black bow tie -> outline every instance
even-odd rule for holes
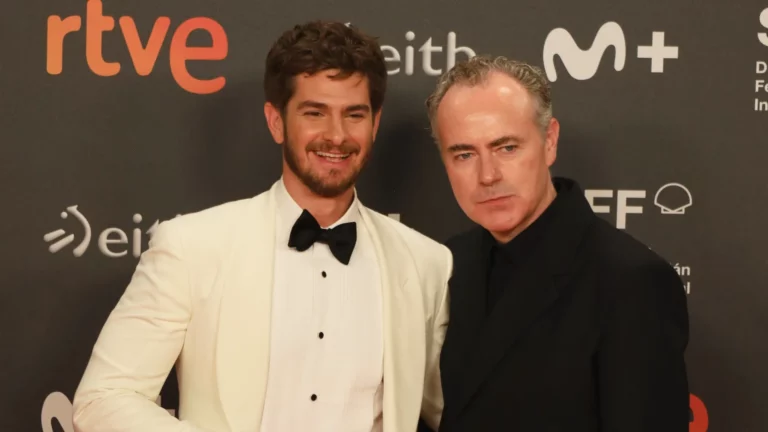
[[[341,262],[346,265],[349,263],[356,241],[356,223],[352,222],[339,225],[331,229],[322,229],[316,219],[306,210],[304,210],[294,225],[290,234],[288,246],[293,247],[300,251],[306,250],[316,242],[326,243],[329,247],[333,255]]]

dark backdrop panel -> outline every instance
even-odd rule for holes
[[[5,294],[0,319],[3,341],[1,431],[71,431],[71,400],[104,319],[121,295],[157,221],[264,191],[280,174],[280,148],[272,142],[263,120],[261,79],[264,58],[273,39],[293,24],[320,17],[352,22],[380,38],[390,62],[391,82],[374,156],[359,184],[360,197],[372,208],[392,215],[441,242],[470,225],[455,203],[430,135],[423,105],[438,73],[469,54],[502,54],[551,67],[555,114],[563,123],[556,173],[577,178],[586,189],[597,213],[647,244],[679,268],[688,294],[692,331],[688,360],[692,395],[693,431],[768,431],[762,409],[768,393],[765,307],[768,303],[766,260],[768,198],[768,88],[768,4],[763,0],[708,3],[685,1],[521,1],[479,0],[475,3],[431,0],[374,2],[202,1],[31,0],[5,4],[0,19],[0,194],[4,211],[0,232],[0,286]],[[202,22],[223,32],[218,39],[204,29],[191,32],[188,46],[217,46],[221,60],[188,61],[188,74],[199,79],[225,78],[225,86],[214,92],[191,92],[170,61],[183,55],[173,35]],[[139,75],[123,35],[119,17],[130,17],[144,43],[160,16],[171,22],[151,73]],[[101,34],[86,31],[89,2],[93,21],[97,7],[115,19],[115,29]],[[44,236],[61,229],[73,241],[52,253]],[[104,77],[98,52],[86,53],[102,38],[101,61],[120,63],[119,74]],[[177,402],[173,378],[163,391],[162,405],[172,410]],[[79,23],[80,30],[65,36],[58,54],[56,29]],[[647,53],[673,58],[651,60]],[[60,53],[61,71],[54,70]]]

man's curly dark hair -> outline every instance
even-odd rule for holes
[[[383,53],[376,38],[370,36],[353,27],[340,22],[322,21],[311,21],[288,30],[273,44],[267,56],[263,83],[266,100],[283,112],[295,89],[295,76],[302,74],[312,75],[319,72],[332,69],[340,71],[332,78],[344,79],[356,73],[366,76],[368,80],[371,107],[374,114],[378,112],[383,104],[387,82],[387,71]]]

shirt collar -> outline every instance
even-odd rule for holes
[[[558,184],[555,184],[557,193],[553,201],[535,221],[510,241],[504,244],[498,243],[486,229],[485,234],[490,237],[492,248],[492,253],[497,257],[503,257],[506,261],[519,264],[527,257],[531,255],[533,250],[540,245],[541,240],[551,225],[559,212],[563,202],[565,194],[557,188]]]
[[[293,225],[303,211],[286,189],[284,184],[283,177],[281,177],[276,188],[276,199],[278,218],[282,227],[280,234],[281,242],[287,243]],[[338,220],[329,226],[324,228],[332,228],[338,225],[349,222],[358,222],[360,215],[360,205],[356,189],[353,189],[354,197],[352,202],[348,209]]]

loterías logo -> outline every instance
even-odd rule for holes
[[[707,408],[700,398],[693,394],[690,394],[689,401],[689,432],[707,432],[709,424]]]
[[[157,219],[144,233],[140,227],[134,227],[130,239],[124,230],[116,227],[110,227],[105,229],[98,234],[97,241],[98,250],[107,257],[116,258],[127,256],[129,246],[133,257],[138,258],[142,252],[143,234],[151,236],[156,226],[161,222]],[[79,222],[83,235],[73,248],[71,253],[76,257],[82,257],[91,245],[92,239],[92,227],[87,219],[78,208],[78,205],[72,205],[60,214],[61,219],[67,220],[70,215]],[[75,242],[76,235],[61,228],[48,232],[43,237],[44,241],[49,244],[48,251],[54,254]],[[139,225],[143,220],[143,216],[137,213],[132,216],[133,223]]]
[[[186,65],[188,61],[196,60],[217,61],[226,58],[228,51],[228,40],[225,32],[221,25],[213,19],[205,17],[195,17],[182,22],[173,32],[170,42],[169,55],[170,71],[177,84],[186,91],[197,94],[208,94],[217,92],[224,87],[226,80],[223,76],[207,79],[198,79],[190,74]],[[118,21],[123,38],[136,72],[139,76],[147,76],[152,73],[162,47],[166,40],[172,23],[171,18],[162,16],[156,19],[150,32],[143,42],[133,17],[123,16]],[[103,14],[102,0],[87,0],[85,19],[85,59],[91,71],[97,75],[107,77],[114,76],[121,72],[122,66],[119,62],[105,60],[102,48],[104,33],[114,31],[116,18]],[[52,75],[59,75],[63,71],[66,36],[75,37],[71,33],[79,32],[83,26],[83,18],[79,16],[71,16],[64,18],[52,14],[47,21],[47,56],[46,71]],[[191,47],[186,44],[191,33],[198,30],[206,31],[212,39],[211,47]],[[68,56],[67,61],[75,60]]]
[[[588,80],[594,76],[607,49],[612,46],[615,51],[613,70],[622,71],[625,65],[627,52],[627,45],[623,29],[618,23],[611,21],[603,24],[598,31],[590,47],[585,50],[580,48],[568,30],[564,28],[557,28],[551,31],[546,37],[543,48],[543,62],[545,71],[550,81],[556,81],[558,76],[555,64],[555,56],[559,57],[568,73],[576,80]],[[651,73],[663,73],[665,59],[678,59],[678,47],[665,45],[665,31],[653,31],[651,45],[637,47],[637,58],[651,59]]]

